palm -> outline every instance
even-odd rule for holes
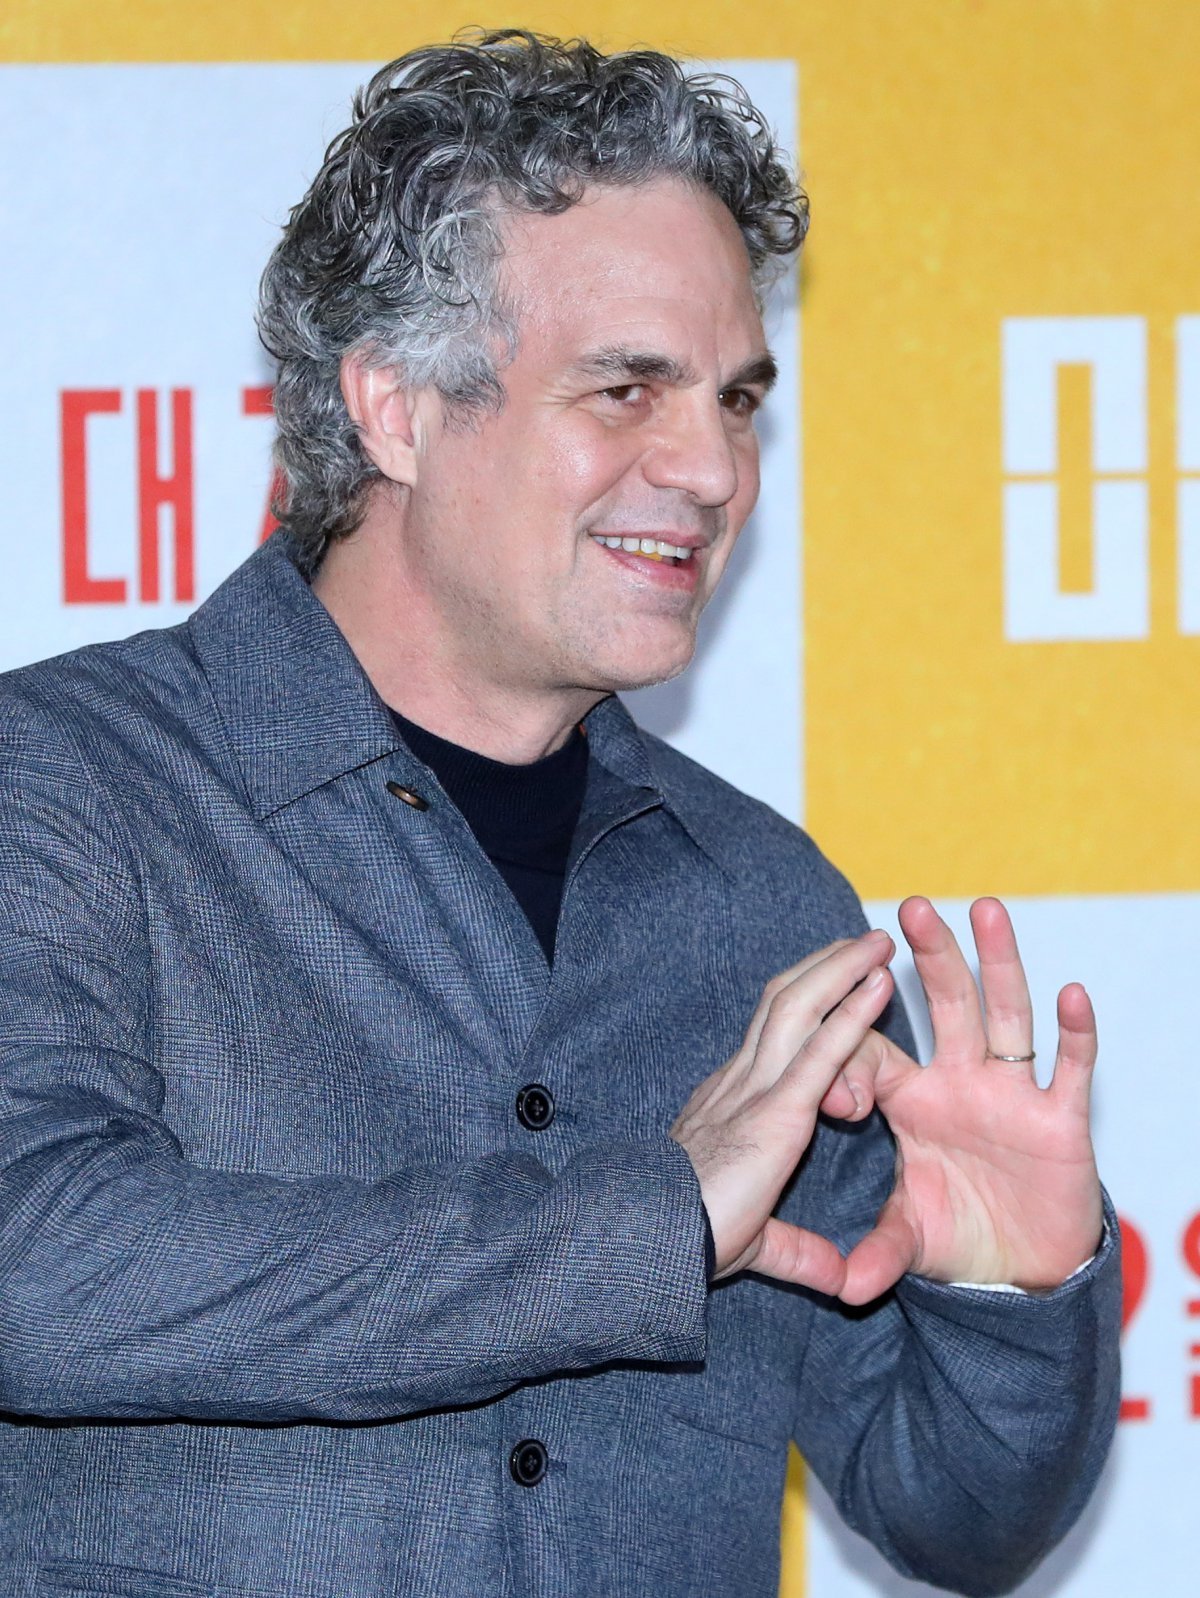
[[[875,1295],[907,1269],[944,1281],[1008,1283],[1027,1288],[1055,1287],[1095,1251],[1101,1228],[1101,1198],[1088,1127],[1088,1091],[1096,1044],[1090,1004],[1078,984],[1064,989],[1059,1000],[1060,1048],[1052,1086],[1040,1089],[1029,1065],[987,1058],[988,1042],[998,1054],[1029,1054],[1032,1022],[1025,981],[1007,915],[996,901],[979,901],[972,916],[980,957],[984,1007],[953,938],[926,900],[911,900],[900,915],[930,1004],[937,1049],[932,1064],[923,1070],[878,1033],[873,1036],[875,1100],[897,1139],[897,1183],[875,1229],[849,1257],[845,1296],[856,1302]]]

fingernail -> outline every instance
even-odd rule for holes
[[[885,969],[877,967],[864,980],[864,988],[868,991],[876,991],[886,982]]]

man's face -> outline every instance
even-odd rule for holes
[[[508,215],[500,285],[519,326],[519,352],[502,373],[507,403],[466,427],[447,426],[438,406],[424,431],[419,471],[405,510],[401,555],[408,585],[433,616],[458,672],[490,686],[519,694],[628,688],[664,680],[683,670],[694,650],[696,625],[758,494],[758,449],[752,417],[773,376],[743,243],[730,213],[714,198],[670,179],[635,188],[596,189],[561,215]],[[641,540],[668,546],[643,554]]]

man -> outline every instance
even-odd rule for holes
[[[1,1562],[8,1592],[369,1598],[398,1594],[769,1594],[778,1584],[778,1507],[792,1434],[849,1519],[901,1569],[970,1594],[1009,1588],[1071,1523],[1094,1483],[1114,1422],[1119,1285],[1086,1125],[1095,1028],[1083,989],[1064,989],[1054,1087],[1034,1084],[1029,1000],[1006,914],[993,900],[974,908],[985,1009],[948,931],[924,899],[901,911],[933,1012],[938,1057],[922,1072],[891,994],[889,938],[865,931],[854,895],[801,832],[635,729],[613,692],[678,673],[758,487],[753,416],[772,382],[755,289],[800,240],[806,212],[761,122],[732,86],[689,81],[670,59],[501,34],[405,57],[377,74],[289,226],[264,278],[262,329],[280,363],[277,402],[288,525],[183,625],[12,674],[0,698],[0,1210]]]

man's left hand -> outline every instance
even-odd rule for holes
[[[996,899],[980,899],[970,911],[980,968],[982,999],[955,938],[927,899],[910,897],[900,908],[900,920],[929,1004],[935,1043],[934,1060],[923,1069],[881,1034],[872,1032],[849,1061],[823,1106],[832,1113],[848,1113],[851,1087],[862,1111],[873,1100],[888,1121],[897,1144],[897,1183],[874,1228],[849,1255],[841,1299],[862,1304],[884,1292],[907,1270],[945,1282],[1009,1284],[1028,1290],[1056,1288],[1095,1253],[1102,1233],[1102,1200],[1089,1129],[1089,1089],[1096,1056],[1096,1028],[1090,999],[1078,983],[1063,988],[1058,999],[1058,1053],[1052,1082],[1041,1089],[1030,1061],[997,1058],[1033,1054],[1032,1008],[1008,913]]]

